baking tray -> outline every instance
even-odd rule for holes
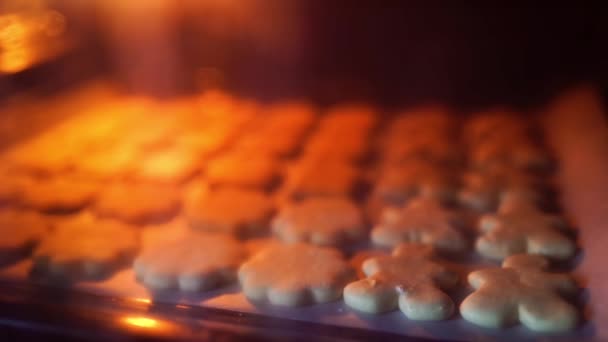
[[[13,327],[18,321],[28,327],[35,327],[35,322],[42,321],[46,327],[60,327],[64,321],[77,323],[72,326],[63,327],[73,334],[99,331],[109,337],[130,332],[116,323],[120,318],[133,314],[155,317],[175,328],[173,337],[194,338],[205,337],[195,332],[210,331],[213,324],[226,327],[225,331],[244,334],[249,337],[304,339],[316,338],[339,339],[404,338],[428,340],[559,340],[599,341],[608,339],[608,273],[604,272],[603,261],[608,240],[608,129],[606,118],[596,93],[590,88],[583,87],[560,99],[559,104],[547,109],[543,117],[545,134],[561,165],[556,175],[561,194],[561,203],[565,213],[578,227],[578,240],[582,249],[574,263],[578,266],[572,271],[583,287],[580,298],[584,306],[584,321],[578,329],[570,333],[557,335],[538,335],[519,325],[502,330],[484,329],[464,321],[458,314],[444,322],[418,322],[409,320],[399,311],[378,315],[361,314],[350,309],[341,301],[298,308],[286,308],[250,303],[241,292],[238,285],[199,294],[181,295],[174,293],[151,293],[136,281],[132,270],[126,268],[105,281],[78,283],[72,289],[54,288],[50,285],[33,284],[28,281],[29,259],[0,270],[1,308],[0,324]],[[37,307],[54,309],[36,319]],[[28,312],[28,306],[32,312],[18,317],[18,307]],[[161,339],[162,331],[156,331],[150,336]]]

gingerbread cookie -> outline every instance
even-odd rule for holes
[[[254,301],[267,301],[274,305],[289,306],[296,306],[334,301],[341,297],[343,286],[354,278],[354,273],[349,264],[336,249],[324,247],[318,247],[301,243],[286,245],[277,245],[263,250],[255,255],[241,266],[238,272],[239,281],[246,297]]]
[[[57,176],[43,179],[33,178],[29,179],[24,189],[22,197],[22,204],[27,207],[44,212],[58,213],[74,212],[84,208],[94,200],[100,187],[98,183],[75,176],[68,175],[61,177]]]
[[[450,253],[463,253],[468,247],[467,239],[459,229],[464,225],[464,218],[454,211],[443,207],[437,201],[421,199],[411,201],[405,208],[388,208],[383,212],[380,222],[372,229],[371,238],[374,243],[383,246],[395,246],[403,242],[409,242],[427,244],[432,246],[438,251]]]
[[[245,259],[246,251],[237,241],[226,235],[190,231],[180,237],[144,250],[134,261],[133,266],[137,279],[146,286],[154,290],[163,290],[176,288],[182,291],[204,291],[219,287],[236,281],[236,272],[241,262]]]
[[[373,192],[373,196],[381,199],[388,204],[397,205],[403,205],[410,199],[419,196],[421,197],[435,199],[444,202],[450,202],[455,199],[457,192],[457,185],[456,181],[449,173],[433,164],[424,162],[410,162],[397,166],[390,166],[382,169],[379,176]]]
[[[471,146],[475,146],[480,145],[497,137],[506,137],[510,136],[512,141],[516,141],[516,138],[528,138],[530,131],[530,124],[525,118],[508,109],[502,108],[497,108],[475,114],[465,123],[463,131],[463,136]]]
[[[469,152],[469,159],[472,165],[478,168],[484,168],[493,165],[507,165],[530,171],[547,171],[552,168],[553,162],[548,152],[547,152],[539,146],[530,141],[520,140],[513,140],[513,137],[508,136],[503,138],[497,138],[472,147]]]
[[[522,195],[525,193],[529,196],[529,201],[542,202],[549,188],[549,184],[543,179],[541,179],[520,170],[508,167],[494,167],[489,169],[466,172],[463,177],[463,187],[458,194],[458,201],[465,207],[480,212],[487,212],[494,211],[499,204],[501,197],[507,193],[512,191],[516,191]]]
[[[251,190],[244,190],[232,188],[221,188],[213,190],[202,189],[197,193],[192,195],[186,207],[186,216],[189,223],[193,228],[209,231],[227,233],[240,238],[250,237],[265,234],[269,229],[269,222],[274,212],[274,204],[271,198],[262,192]]]
[[[523,254],[510,256],[503,263],[502,268],[491,268],[473,272],[468,275],[468,282],[476,290],[466,298],[460,306],[460,311],[464,319],[477,325],[490,328],[504,327],[519,322],[532,330],[542,332],[560,332],[573,329],[578,321],[578,312],[573,306],[559,296],[562,295],[573,295],[577,290],[577,286],[571,277],[566,274],[547,273],[548,261],[543,257]]]
[[[82,214],[72,219],[65,219],[56,225],[55,229],[40,242],[34,251],[32,275],[47,279],[69,282],[84,280],[99,280],[107,277],[117,270],[128,265],[137,251],[139,244],[139,236],[137,231],[132,227],[114,220],[95,218],[87,214]]]
[[[517,210],[501,210],[496,214],[488,214],[481,217],[478,223],[478,227],[481,233],[476,242],[475,246],[478,253],[487,258],[501,260],[511,255],[521,253],[539,254],[550,258],[564,260],[573,257],[576,251],[576,245],[574,241],[563,233],[568,229],[567,224],[558,216],[544,213],[533,207],[518,207]]]
[[[109,185],[101,192],[93,207],[93,211],[100,217],[114,218],[133,224],[146,224],[167,221],[177,214],[181,206],[181,193],[175,186],[146,183],[115,182]]]
[[[367,277],[349,284],[344,289],[344,299],[346,304],[360,311],[372,313],[378,313],[392,311],[398,308],[411,320],[441,320],[449,318],[454,313],[454,304],[450,297],[442,291],[453,288],[458,282],[458,276],[441,265],[431,260],[432,254],[432,247],[413,244],[402,244],[395,249],[392,256],[380,256],[367,259],[362,265],[363,272]]]
[[[242,187],[266,189],[277,183],[280,177],[280,168],[277,162],[269,157],[264,155],[247,154],[240,152],[233,152],[210,161],[207,167],[206,174],[206,178],[209,184],[213,186],[218,185],[226,185]]]
[[[16,258],[21,257],[32,251],[32,249],[48,232],[50,228],[50,224],[41,217],[35,213],[31,212],[4,210],[0,212],[0,265],[14,261]]]
[[[365,237],[367,230],[365,226],[361,212],[353,202],[345,198],[313,198],[299,202],[285,205],[273,220],[271,226],[275,235],[285,242],[308,242],[319,245],[341,245],[348,242],[360,241]]]

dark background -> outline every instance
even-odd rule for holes
[[[583,82],[592,82],[600,86],[605,94],[608,87],[608,17],[603,5],[587,2],[510,2],[398,1],[248,0],[254,12],[250,15],[256,26],[264,24],[272,34],[273,44],[261,44],[259,37],[249,34],[247,26],[234,27],[232,34],[217,34],[205,24],[215,15],[189,9],[176,13],[173,47],[179,60],[174,83],[134,82],[126,76],[130,70],[117,68],[114,57],[118,53],[103,32],[103,20],[95,7],[80,9],[81,13],[72,13],[72,27],[81,37],[80,45],[60,58],[28,71],[8,77],[11,91],[33,89],[48,92],[93,76],[108,75],[123,82],[127,90],[163,96],[198,90],[197,70],[210,68],[221,72],[221,86],[237,93],[262,99],[273,99],[290,96],[311,98],[322,104],[351,99],[374,101],[384,105],[397,105],[438,101],[469,109],[488,105],[505,104],[526,107],[541,103],[561,89]],[[153,66],[145,72],[163,74],[163,62],[153,50],[149,53],[138,51],[141,58],[132,58],[130,69],[148,63]],[[288,25],[297,29],[282,31]],[[134,43],[133,50],[142,48]]]

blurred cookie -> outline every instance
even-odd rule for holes
[[[397,166],[389,166],[382,169],[373,190],[373,196],[380,199],[387,204],[398,205],[403,205],[410,199],[418,196],[426,198],[438,200],[442,202],[451,202],[455,200],[458,189],[458,185],[452,174],[444,168],[438,166],[427,162],[416,161],[407,163]]]
[[[182,145],[173,145],[173,146],[154,151],[146,154],[136,168],[134,176],[138,181],[147,181],[174,184],[179,184],[191,177],[201,168],[201,156],[193,148]]]
[[[50,230],[50,224],[37,214],[32,212],[8,210],[2,210],[0,213],[0,266],[13,261],[17,258],[22,257],[29,253],[35,246]]]
[[[297,199],[320,196],[348,196],[352,195],[359,180],[359,171],[353,166],[348,163],[333,160],[313,159],[311,160],[304,160],[299,162],[289,169],[282,189],[289,197]]]
[[[96,182],[84,179],[82,177],[67,174],[59,176],[40,178],[30,178],[23,192],[22,199],[22,205],[39,211],[51,213],[59,213],[74,212],[82,209],[91,204],[97,195],[100,185]]]
[[[211,186],[222,185],[250,188],[254,188],[267,189],[278,182],[280,178],[281,171],[277,162],[269,157],[256,155],[247,154],[240,152],[230,153],[214,159],[209,162],[206,172],[206,180]]]
[[[283,206],[271,223],[274,234],[282,240],[289,243],[300,242],[308,242],[319,245],[340,245],[350,242],[362,241],[367,232],[362,215],[356,205],[346,198],[313,198]]]
[[[186,206],[186,216],[189,223],[193,228],[207,231],[227,233],[236,237],[243,238],[261,235],[269,232],[269,222],[274,212],[274,204],[271,198],[260,191],[236,189],[227,187],[213,190],[202,189],[190,199]]]
[[[178,289],[182,291],[206,291],[229,284],[236,281],[236,272],[241,263],[245,259],[246,251],[237,241],[228,236],[219,234],[190,231],[180,237],[144,250],[134,261],[133,266],[138,281],[147,287],[155,290]]]
[[[119,269],[128,265],[136,253],[139,246],[139,236],[136,230],[129,226],[114,220],[102,219],[97,219],[89,215],[82,214],[72,219],[63,221],[55,226],[55,229],[40,242],[34,251],[33,258],[32,274],[36,277],[52,280],[71,283],[76,281],[99,280],[106,278]]]
[[[128,223],[141,225],[166,221],[178,214],[181,206],[181,192],[175,186],[149,183],[121,182],[114,182],[102,190],[93,207],[93,210],[99,217],[114,218]]]

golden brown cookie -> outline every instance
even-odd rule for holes
[[[403,242],[419,243],[429,245],[438,251],[450,253],[463,253],[468,247],[468,243],[464,235],[459,229],[463,224],[463,219],[458,212],[443,207],[437,201],[421,199],[410,201],[404,208],[387,208],[383,214],[378,224],[372,229],[371,238],[374,243],[383,246],[395,246]]]
[[[248,154],[240,152],[232,152],[214,159],[209,162],[206,172],[206,180],[211,186],[224,185],[249,188],[257,188],[266,189],[277,183],[280,178],[281,170],[279,163],[270,157],[263,155]]]
[[[181,205],[181,192],[174,186],[149,183],[121,182],[114,182],[106,187],[101,193],[93,206],[93,210],[98,216],[103,217],[119,219],[125,222],[140,225],[167,221],[179,213]]]
[[[33,255],[33,275],[47,279],[70,282],[82,280],[99,280],[107,277],[117,270],[128,265],[136,253],[139,246],[139,236],[137,231],[132,227],[114,220],[106,219],[99,219],[87,214],[81,214],[72,219],[63,221],[56,225],[54,230],[41,241],[36,248]]]
[[[441,320],[449,318],[454,313],[454,304],[452,300],[443,290],[452,289],[458,282],[458,275],[436,262],[432,261],[432,247],[412,244],[402,244],[395,249],[392,256],[380,256],[367,259],[362,265],[363,271],[367,277],[349,284],[344,288],[344,299],[346,304],[360,311],[372,313],[379,313],[396,310],[398,308],[411,320]]]
[[[450,202],[454,201],[457,195],[457,184],[456,180],[451,173],[443,168],[427,162],[415,161],[395,166],[388,166],[382,169],[373,190],[373,197],[377,197],[387,204],[399,205],[403,205],[410,199],[416,197],[421,197],[438,200],[442,202]]]
[[[134,174],[135,179],[142,181],[158,182],[162,183],[177,184],[181,183],[194,175],[201,167],[201,155],[194,148],[183,145],[175,145],[151,152],[145,155],[137,165]]]
[[[353,202],[345,198],[313,198],[283,206],[272,221],[271,226],[274,233],[280,239],[288,243],[299,242],[308,242],[319,245],[342,245],[348,242],[360,241],[365,237],[367,232],[361,212]]]
[[[93,202],[99,191],[100,184],[93,181],[84,179],[79,176],[66,174],[62,176],[58,176],[41,178],[30,178],[23,192],[22,199],[22,205],[42,212],[61,213],[77,211],[84,208]]]
[[[515,191],[523,195],[524,193],[528,195],[530,201],[539,203],[543,201],[549,185],[545,180],[534,176],[520,170],[509,167],[497,166],[488,169],[471,171],[464,173],[462,181],[463,185],[458,195],[459,202],[465,207],[480,212],[489,212],[495,210],[499,204],[501,198],[511,191]]]
[[[0,265],[13,261],[16,257],[21,257],[30,252],[35,245],[47,234],[50,229],[50,224],[37,214],[32,212],[8,210],[2,210],[0,213]]]
[[[304,198],[320,196],[348,196],[352,194],[359,180],[359,171],[352,165],[341,161],[317,159],[300,160],[293,168],[288,171],[282,190],[292,198],[300,199]]]
[[[343,286],[354,278],[354,272],[338,250],[325,247],[318,247],[301,243],[285,245],[277,245],[263,250],[256,254],[241,266],[238,272],[239,281],[246,297],[254,301],[267,301],[274,305],[287,306],[296,306],[334,301],[341,297]]]
[[[256,236],[267,233],[269,229],[269,222],[274,212],[274,204],[271,198],[262,192],[253,190],[245,190],[226,187],[212,190],[204,189],[195,194],[186,206],[186,216],[189,223],[193,228],[209,231],[226,233],[241,238]]]
[[[492,268],[476,271],[469,274],[468,282],[476,290],[466,298],[460,306],[460,311],[464,319],[482,327],[497,328],[514,324],[519,322],[532,330],[542,332],[560,332],[573,329],[578,321],[578,314],[577,309],[559,296],[576,293],[577,287],[570,275],[545,272],[549,265],[544,257],[522,254],[510,256],[503,263],[502,268]]]

